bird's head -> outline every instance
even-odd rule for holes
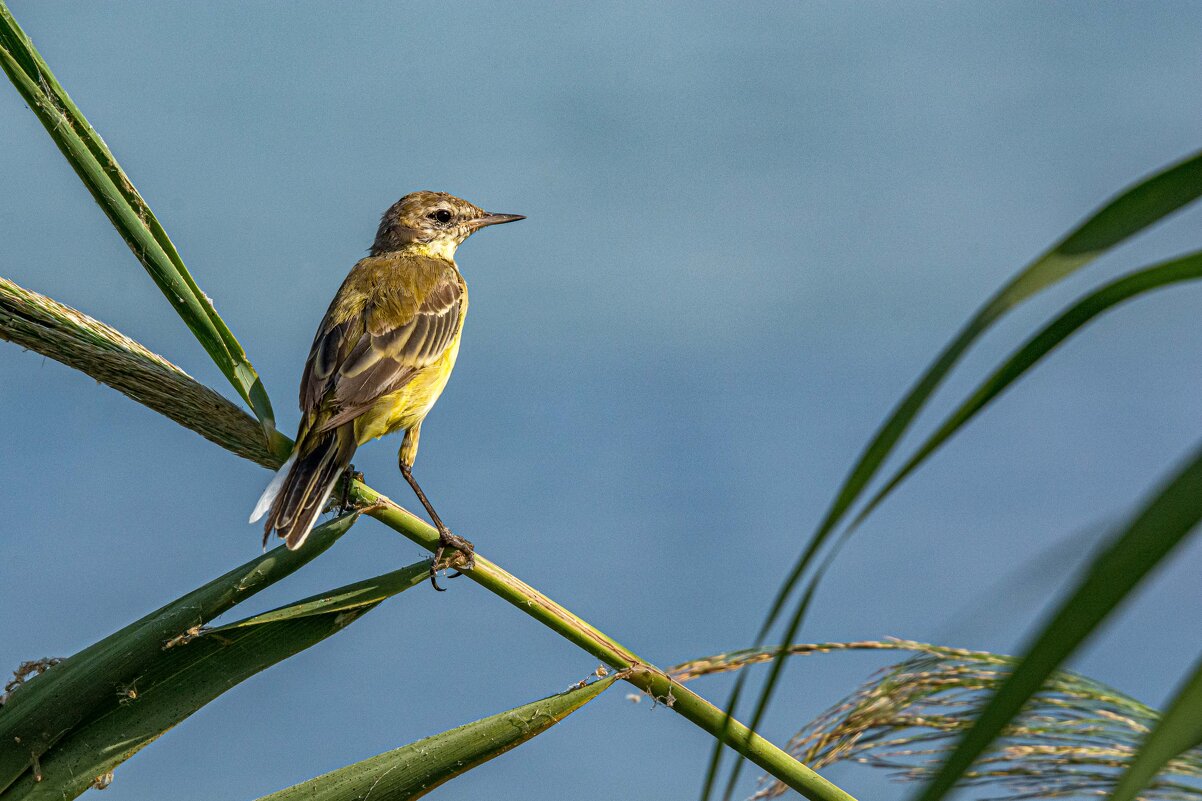
[[[489,213],[466,201],[446,193],[419,190],[402,198],[384,213],[371,251],[373,255],[405,250],[427,251],[432,255],[452,258],[456,248],[473,233],[483,227],[525,219],[522,215]]]

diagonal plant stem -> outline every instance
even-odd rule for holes
[[[93,376],[236,454],[270,468],[282,461],[266,452],[258,425],[251,417],[153,352],[108,326],[73,309],[0,279],[0,336]],[[474,568],[464,575],[618,671],[620,676],[725,743],[776,778],[813,801],[856,801],[853,797],[738,721],[728,720],[724,712],[590,624],[478,553]],[[357,480],[351,486],[351,499],[378,520],[433,553],[439,545],[435,528]]]
[[[474,568],[464,575],[584,650],[619,670],[619,676],[715,737],[722,736],[728,746],[812,801],[854,801],[853,797],[736,720],[728,719],[725,712],[568,610],[476,552]],[[439,546],[438,532],[430,525],[361,482],[355,480],[351,487],[351,499],[365,507],[366,513],[433,553]]]

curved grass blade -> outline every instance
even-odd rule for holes
[[[858,459],[812,539],[802,560],[808,564],[816,550],[842,518],[861,493],[929,397],[975,340],[1004,314],[1032,296],[1062,280],[1115,246],[1192,202],[1202,195],[1202,153],[1195,154],[1126,189],[1088,218],[1060,242],[1024,269],[988,301],[945,348],[897,406]],[[777,603],[773,618],[779,615],[784,599]],[[802,571],[796,570],[790,575],[794,584]]]
[[[813,580],[802,595],[787,626],[789,632],[794,632],[800,628],[801,622],[807,613],[821,579],[848,538],[847,532],[844,532],[835,548],[831,549],[817,571]],[[781,646],[771,663],[769,673],[749,727],[754,731],[758,730],[786,664],[787,649]],[[733,796],[741,771],[741,762],[736,762],[730,774],[723,796],[729,799]],[[712,781],[716,776],[718,763],[715,759],[711,764],[711,773],[707,775],[704,797],[708,798]],[[737,693],[741,692],[744,675],[740,675],[736,683],[734,699],[737,700]]]
[[[1119,781],[1110,797],[1110,801],[1133,801],[1167,764],[1185,752],[1202,746],[1202,660],[1200,660],[1161,716],[1158,722],[1140,745],[1140,749]]]
[[[231,571],[68,658],[15,690],[0,711],[0,772],[0,792],[45,758],[48,751],[96,712],[112,702],[117,688],[130,686],[161,658],[164,643],[186,634],[290,574],[325,551],[352,526],[357,513],[332,520],[315,530],[304,547],[294,552],[280,547]]]
[[[928,786],[918,796],[919,801],[935,801],[944,797],[1060,664],[1073,653],[1134,588],[1195,528],[1202,516],[1202,448],[1198,448],[1187,463],[1146,504],[1109,547],[1094,559],[1083,577],[1032,642],[1010,676],[979,713],[972,728],[962,737]]]
[[[1202,252],[1196,252],[1145,268],[1107,284],[1084,297],[1029,339],[980,385],[945,421],[863,507],[849,527],[855,529],[909,475],[988,404],[1041,360],[1095,317],[1119,304],[1148,292],[1178,283],[1202,278]]]
[[[273,453],[285,447],[276,434],[273,411],[262,383],[239,343],[190,274],[164,229],[102,140],[64,90],[5,5],[0,0],[0,65],[106,215],[186,324],[258,418]]]
[[[403,801],[418,798],[451,779],[537,736],[593,699],[612,684],[616,677],[612,675],[587,685],[468,724],[351,765],[263,797],[257,801],[356,801],[370,797],[374,801]]]
[[[168,641],[134,681],[109,695],[109,699],[39,762],[40,781],[30,772],[0,796],[0,801],[61,801],[78,796],[121,763],[206,704],[245,679],[337,633],[388,598],[424,582],[429,576],[429,562],[425,560],[408,567],[337,589],[244,620]]]
[[[240,407],[198,382],[174,364],[110,327],[76,310],[0,277],[0,339],[6,340],[72,367],[109,386],[238,455],[270,468],[279,468],[281,460],[267,449],[260,425]]]
[[[861,495],[927,401],[972,344],[1002,316],[1029,298],[1079,270],[1110,249],[1202,197],[1202,152],[1197,152],[1123,190],[1075,228],[1072,232],[1016,275],[977,311],[900,401],[874,435],[841,486],[834,501],[779,589],[756,639],[759,646],[779,620],[788,599],[826,541]],[[796,639],[804,614],[799,601],[781,641],[788,642]],[[709,791],[723,756],[716,745],[702,798],[709,799]],[[771,678],[761,691],[754,720],[761,718],[775,683]],[[741,692],[744,676],[739,677],[731,697]],[[740,767],[736,762],[732,785]],[[813,579],[808,596],[817,585]]]
[[[814,535],[799,564],[790,574],[789,590],[795,583],[816,551],[858,498],[930,396],[976,339],[1003,315],[1030,297],[1062,280],[1117,245],[1196,200],[1202,193],[1202,155],[1200,151],[1123,191],[1088,218],[1060,242],[1024,269],[990,299],[944,349],[889,416],[855,464]],[[777,600],[771,618],[777,618],[784,603],[784,598]]]

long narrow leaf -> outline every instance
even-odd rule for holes
[[[1202,193],[1202,152],[1198,152],[1126,189],[1090,216],[1060,242],[1021,271],[983,306],[941,353],[890,415],[857,461],[811,542],[818,544],[835,527],[862,492],[930,396],[970,346],[995,322],[1020,303],[1069,276],[1117,245],[1196,200]]]
[[[162,226],[95,130],[67,94],[5,5],[0,1],[0,65],[97,202],[169,301],[241,396],[247,401],[263,426],[270,449],[280,452],[286,447],[276,434],[271,404],[257,374],[239,343],[191,276]]]
[[[1111,795],[1110,801],[1133,801],[1167,764],[1185,752],[1202,746],[1202,660],[1198,660],[1193,670],[1145,740]]]
[[[1074,273],[1117,245],[1202,197],[1202,152],[1197,152],[1122,191],[1079,225],[1061,241],[1021,271],[984,304],[938,356],[890,414],[865,448],[837,493],[834,501],[779,589],[757,637],[756,644],[762,644],[779,619],[788,600],[826,541],[867,487],[922,408],[965,353],[998,319],[1027,299]],[[805,616],[802,605],[816,588],[820,575],[812,577],[780,640],[787,642],[795,640]],[[765,713],[776,684],[777,670],[764,685],[750,725],[755,728]],[[715,746],[702,798],[708,798],[721,760],[720,748]],[[740,676],[732,693],[732,699],[741,692],[744,676]],[[733,787],[740,767],[737,763],[727,788]]]
[[[855,502],[928,399],[965,352],[998,319],[1025,300],[1072,274],[1115,246],[1196,200],[1202,193],[1202,151],[1131,186],[1103,206],[1046,253],[1027,266],[985,304],[946,347],[889,416],[855,464],[790,577],[786,589],[791,589],[817,550]],[[778,617],[785,598],[779,598],[768,625]]]
[[[315,530],[304,547],[294,552],[279,547],[225,574],[70,657],[15,690],[0,711],[0,791],[6,789],[23,774],[35,766],[55,744],[113,699],[117,688],[130,686],[160,658],[164,644],[197,628],[265,588],[291,574],[330,547],[350,527],[357,515],[353,514],[333,520]]]
[[[1117,305],[1151,291],[1178,283],[1202,278],[1202,252],[1197,252],[1145,268],[1116,280],[1088,294],[1029,339],[974,391],[916,451],[912,457],[891,477],[863,508],[854,521],[853,528],[859,525],[903,480],[995,398],[1095,317]]]
[[[299,601],[273,611],[167,642],[130,683],[110,693],[106,703],[40,760],[37,775],[30,771],[0,796],[0,801],[61,801],[79,796],[101,777],[207,703],[245,679],[335,634],[388,598],[426,581],[430,564],[425,560],[408,567]]]
[[[582,687],[504,712],[410,744],[263,797],[259,801],[359,801],[369,798],[373,801],[404,801],[421,797],[439,785],[537,736],[593,699],[612,684],[616,677],[609,676]]]
[[[1198,448],[1185,466],[1150,500],[1108,548],[1093,560],[1085,575],[1036,636],[1012,674],[980,712],[972,728],[964,736],[919,797],[920,801],[936,801],[946,794],[1060,664],[1073,653],[1130,592],[1193,530],[1202,517],[1202,448]]]
[[[79,370],[235,453],[266,467],[278,468],[282,460],[267,449],[260,426],[241,408],[197,381],[175,365],[112,328],[76,310],[0,277],[0,337]]]

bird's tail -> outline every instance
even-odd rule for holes
[[[323,509],[341,474],[349,466],[357,444],[351,426],[344,426],[337,429],[319,434],[312,441],[300,444],[278,472],[260,498],[250,518],[252,523],[267,515],[264,531],[264,545],[273,533],[286,541],[287,548],[295,550],[302,545]]]

